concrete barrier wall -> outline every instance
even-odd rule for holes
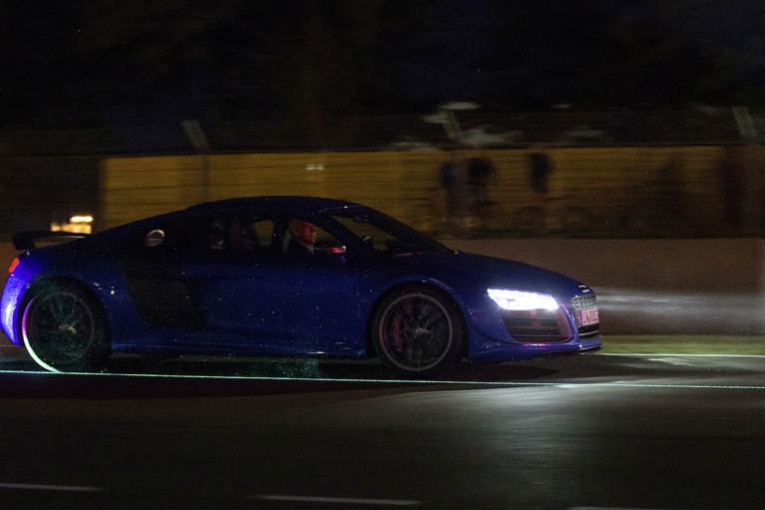
[[[517,260],[552,269],[588,283],[599,292],[606,291],[602,316],[605,332],[612,334],[725,332],[729,334],[763,333],[762,303],[765,292],[762,267],[765,241],[760,239],[686,240],[531,240],[511,239],[479,240],[444,240],[448,246],[456,249]],[[655,312],[638,309],[647,301],[638,299],[619,310],[608,305],[615,293],[632,296],[643,294],[658,295],[704,295],[704,300],[692,300],[686,308],[695,308],[695,315],[688,315],[689,310],[677,308],[672,312],[667,304],[663,320],[651,320],[651,328],[646,329],[647,317]],[[15,253],[11,245],[0,243],[0,284],[4,284],[8,267]],[[731,304],[732,295],[742,303],[724,317],[713,316],[703,307],[718,308],[717,303]]]
[[[103,229],[154,214],[179,209],[201,201],[268,194],[323,196],[346,199],[373,206],[419,229],[438,235],[459,232],[497,232],[533,237],[559,232],[580,237],[721,237],[741,233],[736,220],[743,199],[742,148],[711,146],[689,146],[681,147],[634,147],[546,148],[552,167],[546,182],[547,193],[533,189],[528,149],[445,152],[390,152],[256,153],[178,156],[107,157],[101,162],[98,228]],[[474,156],[490,159],[496,171],[489,180],[478,210],[475,205],[477,198],[464,162]],[[442,163],[454,156],[459,161],[455,185],[446,191],[439,170]]]

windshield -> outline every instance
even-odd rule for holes
[[[423,234],[388,216],[379,212],[366,209],[360,209],[333,214],[332,218],[338,222],[355,236],[373,248],[375,252],[396,255],[418,253],[434,251],[451,251],[447,247]]]

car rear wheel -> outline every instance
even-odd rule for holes
[[[24,309],[21,326],[23,339],[30,356],[42,367],[51,371],[65,371],[90,370],[102,364],[110,353],[109,344],[106,333],[106,325],[99,306],[84,292],[72,286],[56,283],[46,283],[35,288]]]
[[[462,316],[455,304],[436,290],[423,285],[417,285],[403,288],[391,294],[381,302],[373,322],[373,338],[375,350],[383,363],[396,370],[408,374],[423,375],[436,373],[454,364],[463,351],[464,339],[464,328]]]

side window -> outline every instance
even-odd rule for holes
[[[396,237],[384,230],[368,222],[364,216],[353,217],[345,216],[336,216],[335,219],[355,235],[371,246],[375,251],[382,252],[388,252],[390,244],[396,241]]]
[[[272,219],[266,218],[262,218],[246,215],[234,215],[231,219],[228,239],[229,239],[229,249],[236,252],[263,251],[267,250],[272,246],[274,230],[274,223]]]
[[[194,233],[191,237],[189,246],[192,250],[206,252],[237,253],[266,251],[270,249],[273,243],[274,233],[274,221],[269,218],[265,218],[250,214],[238,213],[240,214],[223,214],[201,219],[192,228]]]
[[[291,218],[286,222],[284,234],[282,238],[281,251],[288,256],[312,255],[318,253],[337,254],[344,253],[345,249],[336,238],[322,228],[309,221],[299,218]]]
[[[205,244],[210,250],[221,251],[227,249],[227,221],[222,217],[213,219],[207,226],[206,224],[207,238]]]

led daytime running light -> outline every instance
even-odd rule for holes
[[[488,296],[497,303],[502,309],[516,311],[539,310],[544,310],[553,311],[558,309],[559,305],[555,298],[550,295],[531,292],[500,289],[488,289]]]

